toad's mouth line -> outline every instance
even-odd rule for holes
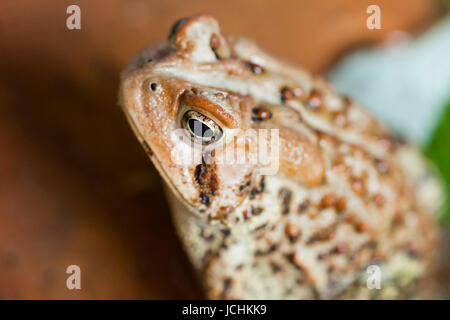
[[[151,161],[159,173],[163,178],[164,182],[168,185],[171,191],[184,205],[188,209],[197,216],[198,216],[195,212],[195,210],[193,206],[189,204],[189,202],[183,195],[175,186],[169,176],[165,170],[160,164],[161,163],[156,154],[154,152],[151,156],[148,152],[146,152]],[[138,130],[133,118],[125,107],[121,107],[135,135],[141,144],[147,143],[139,130]]]

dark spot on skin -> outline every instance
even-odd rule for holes
[[[222,299],[226,299],[228,296],[228,292],[232,284],[232,279],[230,278],[225,278],[223,284]]]
[[[154,60],[151,58],[149,58],[145,61],[148,63],[152,62]]]
[[[399,143],[398,142],[398,141],[395,137],[388,135],[385,136],[380,138],[379,140],[386,150],[390,151],[394,150]]]
[[[408,141],[404,135],[398,134],[396,135],[395,135],[394,139],[396,144],[400,146],[404,146],[405,145],[409,142]]]
[[[200,234],[200,235],[205,241],[209,242],[213,241],[215,237],[214,234],[210,233],[209,233],[205,230],[203,229]]]
[[[252,189],[249,197],[251,200],[255,198],[256,195],[264,192],[265,188],[265,177],[263,176],[260,181],[260,183],[258,187]]]
[[[294,98],[294,94],[292,90],[291,90],[287,87],[283,87],[280,91],[280,98],[282,102],[286,102],[284,101],[292,99]]]
[[[209,207],[210,203],[210,199],[206,193],[202,192],[200,192],[199,196],[200,202]]]
[[[251,182],[249,181],[248,180],[245,184],[240,186],[240,192],[242,192],[249,187]]]
[[[221,233],[225,236],[223,237],[227,237],[231,234],[231,230],[229,229],[221,229]]]
[[[353,103],[352,99],[348,96],[343,96],[342,99],[342,101],[344,105],[344,107],[348,107],[352,105]]]
[[[292,288],[289,288],[285,290],[285,295],[287,296],[291,294],[292,294],[293,290]]]
[[[265,223],[257,227],[252,231],[255,232],[256,232],[263,229],[267,226],[267,223]]]
[[[374,240],[372,240],[368,242],[363,245],[362,248],[367,248],[373,250],[377,249],[378,245],[378,243]]]
[[[258,193],[260,193],[264,192],[265,188],[265,177],[263,176],[260,181],[260,185],[258,189],[257,190]]]
[[[339,212],[344,212],[346,210],[347,204],[347,199],[344,197],[339,197],[335,205],[336,210]]]
[[[270,265],[273,273],[276,273],[281,271],[282,269],[279,265],[274,262],[271,262]]]
[[[260,207],[256,207],[256,208],[252,206],[248,209],[244,210],[243,213],[245,219],[249,219],[254,216],[260,215],[263,211],[264,210]]]
[[[296,257],[295,253],[290,253],[285,255],[286,259],[296,267],[296,269],[301,270],[302,270],[302,267],[299,265],[297,259],[296,261]]]
[[[216,178],[212,178],[209,185],[210,189],[210,193],[211,195],[215,195],[216,193],[216,191],[218,187],[217,179]]]
[[[396,228],[404,224],[404,214],[400,212],[396,212],[393,219],[392,228]]]
[[[321,230],[312,235],[307,241],[307,244],[312,244],[317,242],[328,241],[332,240],[334,238],[335,234],[335,230],[334,226],[333,226]]]
[[[259,207],[252,207],[251,206],[253,215],[259,215],[263,212],[263,208]]]
[[[420,254],[416,247],[411,242],[407,242],[405,246],[404,245],[405,251],[405,252],[408,256],[409,257],[413,259],[417,259],[420,258]]]
[[[315,90],[312,90],[306,102],[306,106],[310,109],[316,111],[314,110],[318,110],[321,107],[323,103],[323,99],[322,95],[319,91]]]
[[[170,30],[168,38],[170,42],[171,41],[173,40],[175,36],[178,31],[182,26],[188,19],[186,18],[182,18],[178,20],[177,20],[174,24]]]
[[[253,74],[263,74],[265,71],[262,67],[256,64],[249,62],[246,63],[249,68]]]
[[[243,264],[240,264],[236,266],[236,270],[242,270],[244,266]]]
[[[276,244],[272,244],[267,250],[256,250],[255,253],[256,256],[260,256],[267,255],[276,251],[278,246]]]
[[[355,222],[355,214],[354,212],[350,212],[348,213],[347,213],[345,217],[345,221],[350,224],[354,224]]]
[[[224,249],[228,249],[228,245],[224,242],[223,241],[220,245],[220,248]]]
[[[199,186],[200,192],[199,196],[202,203],[208,206],[211,202],[210,196],[216,195],[219,184],[218,177],[216,173],[216,167],[215,163],[209,164],[205,163],[203,160],[202,163],[196,166],[194,172],[194,179],[197,185]]]
[[[203,180],[203,175],[206,175],[207,173],[206,166],[203,166],[203,164],[200,164],[196,166],[195,171],[195,180],[198,185],[203,185],[204,181]]]
[[[352,253],[348,255],[348,260],[351,262],[355,261],[357,257],[357,254],[356,253]]]
[[[358,233],[363,233],[367,231],[368,229],[367,224],[363,222],[358,222],[360,223],[356,223],[355,228]]]
[[[280,91],[280,99],[283,103],[284,102],[288,100],[300,97],[303,93],[302,89],[298,87],[297,87],[293,89],[287,87],[283,87]]]
[[[243,196],[247,194],[248,194],[248,193],[250,189],[251,182],[249,179],[245,184],[241,185],[240,185],[239,189],[241,196]]]
[[[329,255],[328,253],[321,253],[318,255],[318,259],[321,260],[323,260],[327,258]]]
[[[292,196],[292,192],[286,188],[281,188],[279,192],[279,195],[282,207],[282,214],[285,215],[289,213],[290,209],[290,204]]]
[[[221,58],[219,55],[217,50],[219,49],[221,42],[220,44],[220,39],[218,35],[217,34],[213,34],[211,37],[210,42],[211,49],[212,49],[216,57],[216,59],[220,60]]]
[[[330,250],[330,254],[344,254],[348,252],[348,246],[346,244],[342,243],[335,246],[335,247]]]
[[[410,258],[415,259],[419,259],[420,255],[418,251],[411,249],[410,249],[406,251],[407,254]]]
[[[150,87],[152,91],[156,91],[157,87],[157,84],[156,83],[152,83],[151,82]]]
[[[272,118],[272,114],[268,108],[261,106],[259,106],[252,109],[252,121],[255,122],[259,122],[267,120]]]
[[[324,209],[329,208],[335,205],[335,204],[337,200],[334,194],[335,193],[329,193],[325,195],[324,195],[321,200],[321,208]]]
[[[211,250],[212,249],[207,249],[202,259],[204,262],[208,260],[213,260],[219,258],[219,254],[218,253]]]
[[[310,201],[307,199],[305,200],[301,203],[300,204],[298,208],[298,213],[301,214],[305,212],[308,208],[310,204]]]

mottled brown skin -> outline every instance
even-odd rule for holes
[[[429,272],[436,246],[436,227],[433,215],[438,206],[439,187],[421,156],[413,148],[398,142],[386,128],[348,98],[337,96],[329,84],[297,67],[282,62],[268,55],[246,38],[223,37],[215,19],[205,14],[180,21],[171,31],[168,42],[143,50],[123,73],[120,94],[120,102],[134,131],[166,183],[175,224],[208,298],[234,298],[238,299],[393,298],[420,296],[418,284]],[[232,134],[231,128],[278,129],[280,140],[278,174],[262,176],[258,168],[247,163],[229,165],[217,162],[221,152],[214,143],[206,152],[193,149],[197,162],[180,165],[172,160],[186,148],[173,132],[180,127],[180,114],[191,107],[217,122],[230,139],[223,139],[222,143],[247,138]],[[380,265],[382,272],[382,290],[369,290],[365,284],[365,268],[372,264]],[[246,139],[242,145],[249,146]]]

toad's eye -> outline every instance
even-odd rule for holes
[[[200,113],[194,110],[188,110],[183,114],[182,119],[182,126],[191,136],[192,140],[197,141],[205,145],[207,145],[220,140],[223,135],[223,131],[221,127],[213,120]]]

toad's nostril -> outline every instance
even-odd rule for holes
[[[220,39],[218,35],[214,33],[211,37],[210,42],[211,49],[212,49],[217,59],[220,60],[221,58],[218,52],[220,45],[221,44]]]

